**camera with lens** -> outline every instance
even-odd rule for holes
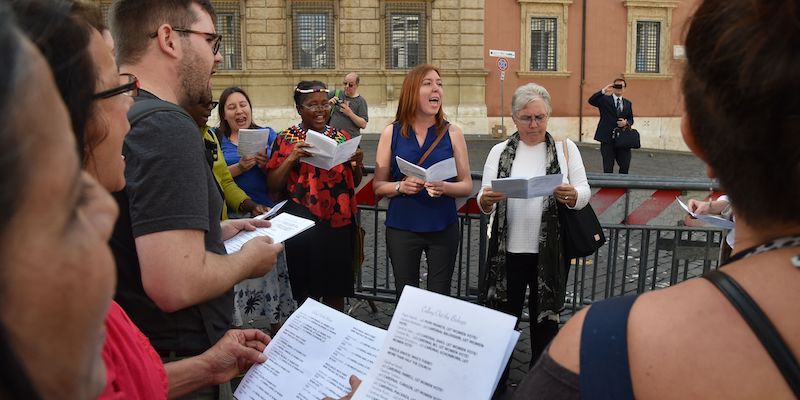
[[[612,86],[612,88],[617,89],[621,89],[623,88],[623,84],[621,83],[614,83]]]

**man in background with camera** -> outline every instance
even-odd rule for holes
[[[329,100],[332,106],[330,119],[328,124],[336,129],[343,130],[348,133],[353,137],[360,136],[361,130],[367,127],[368,115],[368,107],[365,99],[359,95],[358,90],[360,79],[357,73],[351,72],[345,76],[343,83],[344,87],[344,91],[338,89],[329,93]]]
[[[625,79],[619,78],[591,96],[588,100],[589,104],[599,109],[600,115],[600,120],[597,127],[594,139],[601,142],[601,153],[604,173],[613,173],[615,160],[619,167],[619,173],[628,174],[631,158],[631,149],[615,147],[613,133],[616,128],[623,128],[633,126],[634,120],[631,100],[621,97],[627,85]]]

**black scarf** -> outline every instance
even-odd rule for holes
[[[538,301],[536,305],[536,323],[546,319],[558,320],[559,311],[563,306],[566,289],[566,278],[567,270],[564,266],[564,260],[558,216],[558,209],[553,195],[542,198],[543,204],[539,238],[531,238],[539,241],[538,265],[533,267],[538,268],[538,283],[535,289],[538,293]],[[491,228],[491,236],[489,244],[487,261],[487,272],[485,280],[485,300],[490,306],[497,308],[499,304],[507,302],[506,258],[508,221],[507,220],[507,199],[496,204],[496,209]],[[497,179],[509,177],[520,139],[519,133],[515,132],[510,138],[499,160]],[[555,142],[550,134],[546,132],[546,175],[561,173],[556,153]]]

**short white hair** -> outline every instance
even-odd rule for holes
[[[512,99],[512,113],[515,115],[530,102],[537,100],[541,100],[544,102],[547,114],[550,115],[552,111],[551,98],[548,91],[543,86],[533,83],[528,83],[517,88],[513,94]]]

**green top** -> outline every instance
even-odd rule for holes
[[[223,207],[222,214],[222,220],[228,219],[228,208],[235,211],[239,211],[241,203],[250,197],[237,185],[233,179],[223,156],[219,141],[215,135],[210,132],[208,125],[200,129],[205,140],[213,141],[216,145],[217,157],[213,164],[213,173],[224,194],[224,199],[227,207]]]

